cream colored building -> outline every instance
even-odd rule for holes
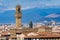
[[[38,27],[38,32],[45,32],[45,27],[41,26],[42,27]]]

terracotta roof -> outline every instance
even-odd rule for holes
[[[0,34],[5,35],[10,35],[10,32],[3,32]]]
[[[11,36],[10,38],[14,39],[18,37],[15,36]]]
[[[60,37],[60,33],[59,35],[56,33],[49,33],[46,32],[42,33],[36,33],[39,35],[35,36],[27,36],[24,38],[53,38]]]

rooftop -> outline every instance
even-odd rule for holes
[[[33,36],[34,35],[29,36],[25,36],[25,38],[59,38],[60,36],[60,34],[56,33],[52,33],[45,32],[41,33],[35,33],[39,35]]]

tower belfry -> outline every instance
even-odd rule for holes
[[[22,18],[21,7],[22,6],[18,5],[16,7],[16,15],[15,13],[16,21],[16,28],[20,28],[22,24],[21,21],[22,23]]]

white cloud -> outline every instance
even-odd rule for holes
[[[16,10],[16,8],[3,8],[5,9],[1,8],[4,9],[2,11],[14,10]],[[22,7],[21,10],[25,10],[33,8],[36,8],[34,7]]]
[[[5,8],[7,9],[3,9],[7,11],[8,10],[15,10],[15,8]]]
[[[44,17],[46,18],[53,18],[60,17],[60,15],[54,13],[52,14],[51,14],[47,16]]]
[[[0,13],[4,13],[5,11],[14,10],[16,9],[14,8],[2,8],[0,11]]]
[[[0,13],[2,13],[6,11],[12,10],[16,10],[16,8],[1,8]],[[25,10],[30,9],[35,7],[24,7],[26,8],[22,7],[21,10]]]
[[[25,10],[35,8],[37,6],[31,6],[33,7],[28,6],[26,7],[22,7],[22,10]]]

